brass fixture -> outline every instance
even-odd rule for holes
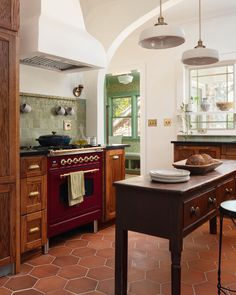
[[[81,94],[84,87],[83,85],[79,84],[78,86],[73,89],[73,93],[75,97],[79,97]]]

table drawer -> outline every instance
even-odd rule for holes
[[[219,204],[223,201],[230,199],[234,199],[235,197],[235,179],[233,178],[231,179],[226,181],[220,185],[217,189],[217,196],[218,204]]]
[[[194,223],[206,215],[210,212],[215,210],[217,208],[216,191],[217,190],[213,189],[198,196],[194,196],[194,198],[185,202],[184,203],[184,227],[186,227]]]
[[[37,176],[46,174],[46,165],[47,165],[45,156],[36,156],[32,157],[32,156],[30,157],[22,157],[21,160],[21,165],[20,169],[21,173],[21,178],[35,176]]]
[[[21,214],[23,214],[32,213],[46,208],[46,175],[42,176],[38,176],[26,178],[22,178],[21,181]]]
[[[46,220],[46,210],[43,210],[38,212],[30,214],[25,215],[21,217],[21,253],[41,246],[46,243],[46,228],[45,224]]]

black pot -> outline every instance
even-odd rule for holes
[[[67,135],[56,135],[56,132],[52,132],[52,135],[44,135],[40,136],[37,140],[41,146],[60,146],[68,145],[71,139],[71,137]]]

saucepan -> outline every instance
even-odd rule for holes
[[[56,132],[53,131],[52,134],[48,135],[43,135],[36,139],[42,147],[43,146],[57,146],[68,145],[71,139],[71,137],[67,135],[57,135]]]

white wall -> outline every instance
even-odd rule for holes
[[[62,96],[69,97],[73,97],[73,88],[79,85],[84,83],[83,73],[77,73],[65,74],[47,70],[32,67],[23,65],[20,65],[20,92],[32,93],[48,95]],[[84,88],[80,97],[81,98],[86,98],[86,89]]]
[[[144,101],[146,111],[142,122],[143,126],[142,130],[146,130],[145,139],[145,153],[141,153],[141,160],[145,162],[145,173],[153,168],[170,167],[173,160],[173,148],[170,142],[176,138],[176,113],[181,101],[184,96],[184,67],[181,62],[181,58],[183,51],[194,47],[198,40],[196,23],[183,25],[186,35],[186,43],[180,47],[164,50],[149,50],[138,47],[138,36],[135,32],[122,44],[112,59],[108,72],[115,72],[117,68],[122,68],[122,66],[127,69],[127,65],[136,64],[145,64],[146,90],[140,95]],[[229,15],[226,17],[221,17],[209,19],[203,22],[203,40],[206,46],[210,48],[214,48],[219,50],[223,59],[232,58],[236,58],[236,39],[233,38],[236,25],[236,15]],[[147,127],[147,119],[152,119],[154,118],[158,120],[158,127]],[[173,123],[171,127],[163,127],[163,118],[171,118]]]

